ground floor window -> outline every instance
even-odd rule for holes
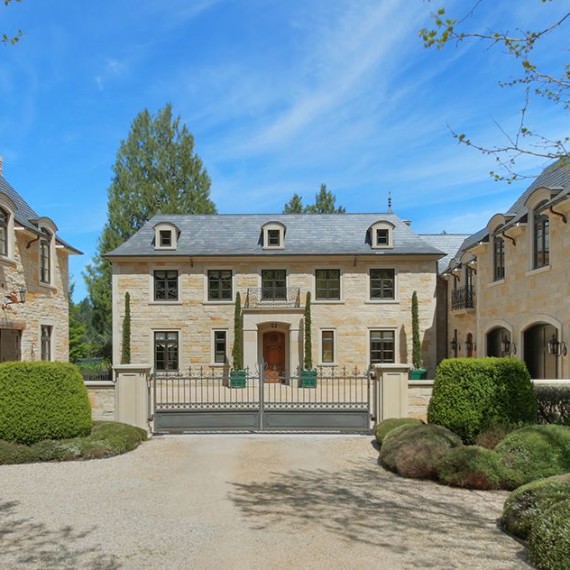
[[[393,330],[370,330],[370,361],[372,364],[377,363],[395,363],[395,334]]]
[[[52,342],[52,333],[53,327],[48,325],[41,325],[41,361],[50,361],[52,356],[51,346]]]
[[[326,364],[334,363],[335,357],[334,335],[334,331],[330,330],[323,330],[321,334],[321,350],[322,348],[321,357],[321,363]]]
[[[178,332],[164,331],[158,331],[154,333],[154,337],[155,369],[158,371],[176,371],[179,367],[179,336]]]
[[[215,330],[214,333],[214,363],[219,364],[225,364],[227,361],[227,330]]]

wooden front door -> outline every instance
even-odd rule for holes
[[[284,376],[285,370],[285,333],[277,331],[270,331],[263,334],[263,346],[264,374],[266,381],[271,382],[279,381]]]

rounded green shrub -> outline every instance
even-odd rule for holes
[[[427,424],[413,425],[407,424],[391,430],[384,439],[379,458],[381,463],[386,467],[404,477],[421,479],[428,478],[437,479],[437,466],[443,455],[451,449],[462,445],[461,439],[446,428],[440,426]]]
[[[480,433],[479,433],[475,439],[475,445],[489,449],[493,449],[505,438],[507,434],[523,426],[520,425],[515,425],[499,424],[495,423],[486,428]]]
[[[535,522],[543,517],[546,511],[555,504],[564,500],[570,500],[570,473],[538,480],[522,486],[511,493],[505,502],[500,522],[501,527],[512,535],[524,540],[528,539],[532,527]]]
[[[438,479],[445,484],[456,487],[485,490],[494,490],[503,488],[503,482],[505,478],[505,469],[498,454],[494,451],[478,446],[462,446],[451,450],[443,456],[437,467]]]
[[[377,443],[381,446],[385,437],[393,430],[403,425],[415,425],[422,424],[421,420],[416,419],[412,418],[391,418],[384,420],[375,426],[375,435]]]
[[[444,426],[461,436],[465,443],[473,443],[477,435],[491,425],[500,424],[535,423],[537,414],[536,399],[528,370],[522,362],[513,358],[454,358],[442,361],[438,367],[434,384],[432,397],[428,407],[428,422]]]
[[[534,566],[539,570],[568,570],[570,566],[570,499],[564,499],[550,507],[543,515],[536,520],[531,529],[528,544],[530,559]]]
[[[71,364],[58,362],[7,362],[0,365],[0,439],[29,445],[45,439],[60,439],[88,435],[92,426],[90,405],[83,379],[77,367]]]
[[[555,425],[533,425],[509,433],[495,449],[509,471],[509,487],[513,489],[535,480],[565,473],[570,471],[570,427]]]

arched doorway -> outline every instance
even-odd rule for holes
[[[263,333],[262,343],[263,351],[264,375],[266,381],[271,382],[279,382],[285,376],[286,350],[286,338],[284,332],[276,330],[271,330]]]
[[[544,323],[538,323],[528,328],[524,333],[524,360],[532,378],[539,379],[558,378],[558,357],[548,351],[548,341],[553,338],[558,339],[558,331],[554,326]]]
[[[487,333],[487,356],[494,357],[504,357],[514,353],[514,348],[512,344],[510,331],[503,327],[496,327]]]

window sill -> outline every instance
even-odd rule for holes
[[[488,283],[487,286],[488,287],[493,287],[502,285],[505,283],[505,279],[504,278],[502,279],[496,280]]]
[[[233,305],[235,301],[231,300],[204,300],[203,303],[205,305]]]
[[[541,267],[532,269],[526,272],[526,276],[530,276],[537,275],[543,273],[548,272],[552,269],[550,264]]]
[[[57,292],[57,288],[53,285],[49,283],[46,283],[40,282],[39,285],[41,288],[52,291],[53,292]]]
[[[183,302],[178,300],[179,301],[168,301],[164,300],[164,301],[159,300],[155,300],[153,301],[149,301],[148,305],[157,305],[174,306],[178,306],[183,305]]]
[[[4,256],[0,256],[0,262],[1,264],[13,267],[16,267],[17,265],[16,261],[14,259],[7,257]]]
[[[387,299],[385,300],[368,300],[363,303],[367,304],[399,304],[401,300],[397,299]]]
[[[345,300],[343,299],[330,299],[332,300],[318,299],[320,300],[315,299],[312,303],[314,305],[323,304],[325,305],[330,304],[335,305],[341,304],[345,304]]]

